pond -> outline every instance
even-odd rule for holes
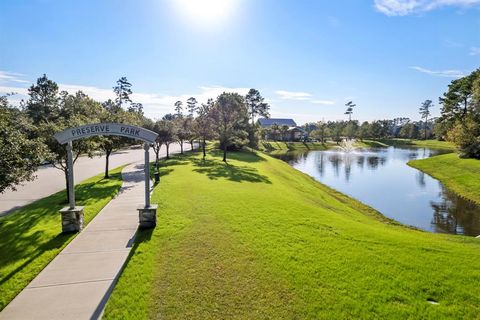
[[[409,160],[427,158],[443,152],[425,148],[388,147],[390,148],[357,149],[347,152],[340,150],[312,151],[301,154],[288,154],[278,157],[287,162],[295,168],[311,176],[317,180],[374,208],[386,216],[407,225],[411,225],[424,230],[441,233],[462,234],[472,236],[480,236],[480,206],[461,198],[446,188],[437,180],[422,172],[407,165]]]

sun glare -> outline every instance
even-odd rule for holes
[[[237,8],[238,2],[241,0],[172,0],[176,8],[186,19],[193,23],[206,26],[219,24],[225,22],[233,16]]]

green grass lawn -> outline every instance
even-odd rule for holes
[[[64,190],[55,194],[37,201],[13,212],[7,216],[0,218],[0,277],[0,310],[4,308],[75,236],[75,234],[61,234],[61,217],[59,210],[66,205],[66,194]],[[76,186],[76,196],[77,204],[85,206],[84,213],[85,225],[89,223],[95,216],[118,192],[122,184],[121,173],[122,168],[118,168],[111,171],[110,180],[103,179],[103,174],[97,176],[84,181]]]
[[[404,319],[479,318],[480,305],[480,240],[474,238],[428,233],[404,227],[385,218],[372,209],[317,182],[280,161],[260,153],[230,153],[229,165],[222,164],[219,155],[209,155],[205,163],[196,155],[173,158],[161,168],[162,180],[154,189],[152,202],[159,204],[157,227],[153,230],[141,231],[136,239],[132,252],[105,310],[104,319],[359,319]],[[437,305],[429,303],[429,298],[438,301]]]
[[[480,160],[472,159],[463,159],[459,158],[458,154],[446,154],[424,159],[410,161],[408,164],[426,173],[439,180],[448,188],[461,196],[480,204]]]
[[[373,140],[365,139],[362,141],[358,141],[361,146],[366,147],[377,147],[398,146],[402,146],[423,147],[427,148],[452,150],[456,149],[453,144],[449,142],[444,141],[432,140],[422,140],[406,139],[402,139],[396,138],[398,139],[377,139]]]

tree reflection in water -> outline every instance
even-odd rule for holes
[[[478,206],[474,203],[460,197],[440,184],[442,201],[438,202],[431,202],[431,206],[434,212],[433,211],[432,225],[436,232],[457,234],[476,235],[480,235],[480,220],[478,217]]]
[[[358,149],[350,152],[338,150],[314,151],[299,153],[292,153],[280,156],[282,160],[289,162],[295,168],[310,175],[319,181],[339,191],[347,194],[375,208],[387,216],[408,225],[412,225],[425,230],[444,233],[463,234],[475,236],[480,235],[480,207],[459,197],[447,190],[436,180],[422,172],[410,167],[406,164],[409,160],[429,157],[444,152],[425,148],[389,148]]]

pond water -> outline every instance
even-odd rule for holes
[[[439,154],[441,151],[424,148],[408,148],[390,147],[388,148],[358,149],[348,152],[339,150],[313,151],[302,154],[289,154],[278,157],[287,162],[295,168],[311,176],[317,180],[372,207],[388,217],[407,225],[411,225],[424,230],[441,233],[462,234],[472,236],[480,235],[480,206],[461,198],[447,189],[437,180],[422,172],[407,165],[408,160],[420,159]]]

